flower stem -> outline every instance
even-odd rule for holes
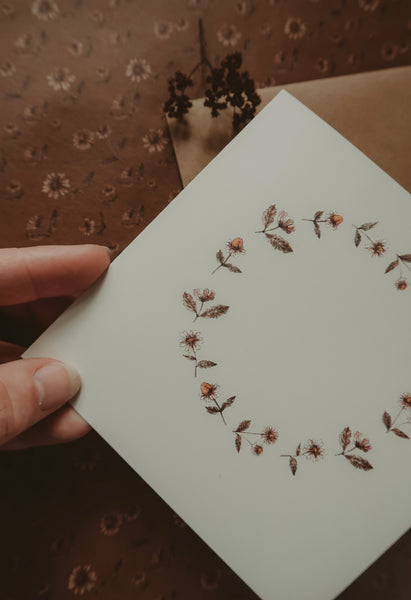
[[[224,425],[228,425],[227,424],[224,418],[223,414],[221,410],[221,408],[216,398],[213,398],[213,400],[219,410],[219,413],[224,423]]]
[[[391,426],[389,431],[391,431],[393,426],[396,422],[400,416],[402,412],[404,409],[404,407],[402,407],[397,415],[393,421],[392,420]]]
[[[233,253],[229,252],[227,257],[224,260],[212,273],[213,274],[220,268],[225,265],[232,255],[232,254]]]

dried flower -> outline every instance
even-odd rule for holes
[[[196,289],[193,292],[194,296],[196,296],[201,302],[205,302],[214,300],[215,296],[215,292],[210,290],[207,288],[202,290]]]
[[[97,575],[90,565],[79,565],[74,568],[71,573],[69,577],[68,584],[68,589],[73,591],[74,594],[82,596],[87,592],[89,592],[95,587],[97,579]]]
[[[85,151],[91,148],[94,142],[94,133],[87,129],[82,129],[77,131],[73,135],[73,144],[77,149]]]
[[[385,242],[380,240],[376,241],[372,241],[370,246],[366,247],[366,249],[371,251],[373,257],[374,256],[381,256],[386,250]]]
[[[189,331],[185,331],[182,335],[180,342],[180,345],[184,347],[188,350],[195,351],[199,349],[202,341],[202,339],[199,334],[199,332]],[[203,385],[208,385],[207,383]]]
[[[278,437],[278,431],[271,427],[266,427],[261,435],[264,441],[264,443],[271,444],[275,443],[277,441]]]
[[[125,72],[126,76],[130,78],[132,82],[139,83],[142,81],[147,80],[151,75],[151,68],[145,59],[139,58],[132,58],[128,63]]]
[[[201,385],[201,396],[203,400],[215,400],[215,399],[217,395],[217,385],[204,382]]]
[[[356,447],[364,452],[368,452],[372,448],[370,443],[368,439],[366,438],[362,438],[361,440],[361,433],[357,431],[354,435],[354,439],[355,447]]]
[[[343,221],[343,217],[340,215],[334,213],[330,213],[327,220],[327,223],[333,227],[333,229],[336,229]]]
[[[321,442],[317,442],[312,440],[309,440],[305,446],[304,449],[304,453],[307,458],[314,458],[312,459],[317,460],[320,458],[324,456],[324,450],[323,445]]]
[[[397,289],[400,290],[404,290],[408,287],[408,283],[406,279],[402,278],[398,280],[397,279],[396,285],[395,283]]]
[[[305,36],[306,30],[306,25],[302,21],[302,19],[298,17],[299,18],[289,17],[285,23],[284,32],[290,39],[295,40],[300,39]]]
[[[239,238],[236,238],[231,241],[227,242],[226,246],[232,254],[236,254],[243,253],[245,252],[243,244],[243,239],[238,237]]]
[[[252,446],[252,451],[254,455],[258,456],[262,454],[263,452],[263,447],[260,445],[256,444]]]
[[[55,199],[55,200],[59,198],[59,196],[63,196],[67,194],[71,186],[70,181],[65,175],[64,173],[54,173],[54,172],[47,175],[42,185],[42,191],[48,195],[48,197]]]
[[[287,218],[288,216],[287,212],[283,211],[281,211],[278,217],[278,225],[284,232],[288,234],[292,233],[295,229],[293,220],[289,218]]]
[[[406,409],[411,409],[411,394],[407,393],[401,396],[400,401],[401,406]]]

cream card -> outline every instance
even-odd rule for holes
[[[336,132],[286,92],[281,92],[116,260],[103,280],[84,295],[29,349],[25,356],[49,355],[76,365],[85,383],[74,406],[117,451],[264,600],[331,600],[409,528],[411,401],[410,291],[406,281],[411,265],[411,196]]]

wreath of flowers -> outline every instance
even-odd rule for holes
[[[295,233],[295,224],[285,211],[278,211],[274,203],[263,212],[263,229],[257,230],[255,234],[263,234],[273,248],[285,254],[293,252],[292,246],[283,236]],[[352,430],[348,425],[341,431],[338,441],[341,450],[334,455],[344,457],[354,468],[364,471],[372,470],[374,466],[363,456],[373,449],[371,443],[361,432]],[[244,444],[248,444],[253,454],[258,457],[263,453],[266,446],[275,444],[279,437],[278,429],[269,425],[258,431],[250,431],[251,419],[245,419],[233,430],[235,450],[239,453]],[[200,319],[216,319],[226,314],[230,307],[223,304],[211,304],[215,299],[215,292],[207,288],[183,293],[183,306],[194,314],[193,323]],[[213,368],[218,364],[212,360],[199,358],[198,354],[204,341],[199,331],[189,330],[182,332],[180,346],[186,351],[183,355],[194,367],[194,378],[198,376],[198,370]],[[221,402],[218,384],[204,381],[200,384],[200,398],[205,404],[206,411],[211,415],[219,415],[224,425],[227,426],[225,412],[234,402],[237,396],[233,395]],[[387,433],[392,433],[401,439],[411,439],[401,427],[411,424],[411,393],[404,393],[399,398],[400,409],[394,420],[386,410],[381,417]],[[294,453],[281,454],[279,458],[288,458],[289,466],[292,475],[296,475],[299,463],[303,457],[317,462],[326,455],[324,445],[321,440],[308,439],[304,444],[299,442]],[[236,274],[243,273],[234,262],[245,253],[243,237],[236,237],[226,243],[225,253],[221,248],[216,252],[217,266],[211,274],[222,268]],[[354,244],[358,248],[363,241],[368,244],[365,248],[374,256],[381,258],[387,250],[387,243],[380,237],[373,238],[369,232],[377,226],[379,222],[368,222],[361,225],[354,225]],[[318,210],[311,219],[300,219],[312,223],[315,235],[320,240],[323,226],[328,226],[335,230],[345,221],[340,214]],[[399,278],[395,283],[396,289],[403,291],[407,289],[408,282],[404,276],[404,269],[410,270],[411,254],[396,254],[396,258],[385,268],[385,273],[389,273],[399,267]]]

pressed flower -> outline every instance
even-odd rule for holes
[[[206,288],[202,290],[196,289],[193,291],[193,295],[197,297],[201,302],[205,302],[214,300],[215,296],[215,292],[210,290]]]
[[[272,444],[276,442],[278,438],[278,433],[274,428],[270,427],[266,427],[261,435],[265,443],[270,444]]]
[[[159,152],[163,151],[165,146],[168,142],[167,138],[163,136],[165,135],[161,129],[150,129],[147,133],[142,139],[144,147],[151,153],[156,151]]]
[[[184,347],[188,350],[195,351],[199,349],[202,341],[201,337],[199,336],[199,332],[187,331],[182,334],[180,345]]]
[[[330,213],[327,219],[327,223],[333,227],[335,229],[343,222],[343,218],[342,216],[332,212],[333,213]]]
[[[100,529],[103,534],[107,536],[111,536],[118,533],[120,527],[123,521],[122,515],[118,512],[111,512],[103,515],[100,521]]]
[[[56,3],[51,0],[34,0],[32,7],[32,14],[36,16],[40,20],[46,21],[55,19],[59,14],[59,9]]]
[[[175,29],[179,32],[183,32],[187,30],[190,24],[190,23],[187,19],[182,17],[176,22],[174,24]]]
[[[232,25],[224,24],[221,29],[217,33],[217,39],[223,46],[228,47],[232,47],[236,46],[242,35],[235,25],[231,24]]]
[[[84,235],[88,236],[92,235],[95,231],[95,221],[89,218],[84,218],[83,223],[79,226],[78,230],[84,234]]]
[[[396,282],[396,288],[399,290],[404,290],[408,287],[408,283],[406,279],[402,278]]]
[[[105,184],[101,192],[104,197],[105,198],[109,201],[113,201],[116,200],[117,196],[116,188],[112,184],[106,183],[108,184]]]
[[[72,40],[72,41],[67,48],[67,49],[71,55],[76,56],[81,56],[83,53],[84,48],[83,43],[77,40]]]
[[[109,125],[105,124],[106,125],[101,126],[96,130],[95,135],[97,139],[101,140],[106,139],[111,135],[112,131]]]
[[[314,458],[312,459],[317,460],[320,458],[324,456],[324,450],[323,445],[321,442],[317,442],[313,440],[309,440],[305,446],[304,449],[304,454],[305,454],[307,458]]]
[[[83,129],[76,131],[73,135],[73,144],[77,149],[82,150],[87,150],[91,148],[94,142],[94,133],[88,129]]]
[[[22,186],[20,182],[16,180],[12,180],[8,185],[6,189],[7,189],[8,194],[12,197],[16,198],[20,198],[23,194],[23,190]]]
[[[227,248],[229,249],[232,254],[245,253],[243,239],[239,237],[237,238],[236,238],[231,241],[227,242]]]
[[[290,218],[288,218],[288,216],[287,212],[283,211],[281,211],[278,217],[278,225],[284,232],[288,234],[292,233],[295,229],[294,225],[294,221]]]
[[[400,401],[401,406],[406,409],[411,409],[411,394],[407,393],[401,396]]]
[[[92,568],[92,566],[88,564],[89,565],[80,565],[75,567],[72,571],[69,577],[68,584],[68,589],[72,591],[75,595],[79,595],[81,596],[90,591],[95,587],[97,579],[97,574]]]
[[[201,395],[202,399],[207,400],[213,400],[216,398],[217,394],[217,385],[208,383],[204,381],[201,385]]]
[[[361,433],[357,431],[354,435],[354,439],[355,447],[356,447],[364,452],[368,452],[372,448],[370,443],[368,439],[363,437],[362,439],[361,434]]]
[[[252,451],[254,455],[258,456],[262,454],[263,452],[263,447],[260,445],[256,444],[252,446]]]
[[[67,68],[63,67],[57,67],[47,76],[47,80],[49,85],[56,91],[68,91],[74,82],[76,78]]]
[[[380,240],[376,241],[372,241],[370,246],[366,247],[366,249],[370,250],[372,254],[372,256],[381,256],[386,250],[385,242]]]
[[[154,32],[157,38],[163,40],[168,40],[171,35],[173,31],[173,24],[169,22],[155,22],[154,27]]]
[[[54,173],[54,172],[47,175],[42,185],[42,191],[47,194],[51,198],[56,199],[67,194],[71,186],[70,181],[65,175],[64,173]]]

